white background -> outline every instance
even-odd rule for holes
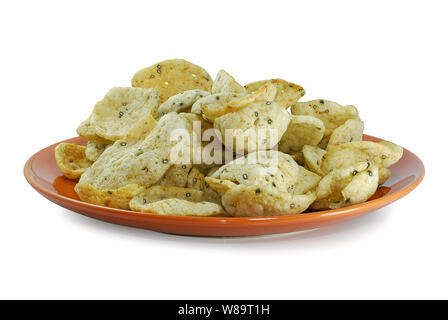
[[[394,298],[448,298],[447,153],[448,22],[446,1],[315,1],[225,1],[74,1],[70,4],[65,1],[2,1],[0,7],[0,57],[1,135],[0,298],[110,298],[203,299]],[[129,86],[132,75],[139,69],[168,58],[184,58],[202,66],[214,77],[220,68],[226,69],[241,83],[278,76],[301,85],[308,91],[305,100],[323,98],[357,106],[366,125],[366,132],[400,144],[419,155],[425,164],[427,173],[423,183],[411,194],[386,208],[343,224],[314,231],[274,236],[242,238],[209,238],[176,236],[108,224],[70,212],[44,199],[28,185],[22,173],[24,163],[33,153],[52,143],[74,136],[77,125],[88,116],[94,104],[113,86]]]

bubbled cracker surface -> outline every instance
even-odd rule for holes
[[[159,181],[172,164],[169,160],[171,150],[177,143],[177,141],[171,141],[170,134],[176,129],[182,128],[192,133],[192,124],[179,114],[171,113],[160,119],[155,128],[145,137],[140,140],[134,142],[119,140],[109,147],[87,171],[80,181],[88,183],[99,189],[116,189],[134,183],[147,187],[154,184]]]
[[[293,115],[307,115],[316,117],[323,121],[325,128],[325,137],[330,136],[335,129],[345,123],[349,119],[355,119],[359,118],[357,109],[353,106],[344,106],[332,101],[320,99],[306,102],[300,102],[294,103],[291,107],[291,111]]]
[[[402,148],[393,144],[393,148],[391,145],[383,143],[377,143],[369,141],[357,141],[335,146],[328,148],[327,153],[324,157],[322,168],[323,172],[328,172],[332,169],[337,169],[347,167],[363,161],[368,160],[374,165],[378,167],[388,167],[399,160],[402,155]]]
[[[58,166],[61,171],[67,178],[72,179],[76,179],[80,177],[93,163],[88,159],[86,157],[85,153],[86,147],[75,144],[69,143],[60,143],[55,149],[55,159]]]
[[[157,119],[166,114],[170,112],[186,112],[190,111],[193,105],[197,100],[210,95],[210,93],[202,90],[197,89],[195,90],[190,90],[182,92],[170,97],[170,98],[160,105],[156,113],[156,117]]]
[[[277,92],[274,101],[286,108],[290,106],[303,96],[305,94],[305,90],[300,86],[293,83],[288,82],[282,79],[272,79],[266,80],[258,81],[250,83],[245,86],[247,93],[251,93],[255,91],[264,85],[268,83],[273,84],[277,88]]]
[[[136,184],[130,184],[123,187],[118,188],[118,189],[100,190],[96,188],[90,184],[85,182],[81,182],[75,185],[75,190],[81,200],[94,204],[104,206],[121,209],[129,209],[129,203],[131,199],[143,191],[145,188]]]
[[[335,169],[322,178],[316,190],[317,201],[311,207],[315,209],[333,209],[342,207],[363,202],[370,198],[376,190],[378,185],[378,168],[368,161],[363,161],[351,166],[339,169]]]
[[[110,90],[101,101],[96,104],[89,120],[90,125],[93,129],[96,135],[108,140],[115,141],[124,137],[140,119],[150,115],[152,109],[159,104],[159,96],[156,90],[152,89],[132,88],[115,87]]]
[[[228,73],[224,70],[220,70],[217,75],[212,88],[212,94],[222,93],[225,92],[240,93],[244,93],[246,92],[245,88],[241,85]]]
[[[155,64],[147,68],[142,69],[135,74],[132,79],[132,87],[155,88],[159,91],[161,102],[165,102],[170,97],[184,91],[196,89],[207,91],[211,91],[213,82],[209,74],[201,67],[182,59],[174,59],[170,60],[166,60]]]
[[[191,111],[193,113],[203,115],[202,108],[210,109],[209,110],[221,108],[232,101],[240,98],[246,96],[246,94],[239,94],[231,92],[226,92],[222,93],[218,93],[214,94],[198,99],[192,106]]]
[[[328,144],[330,146],[338,145],[350,142],[362,141],[364,128],[364,123],[359,119],[348,119],[345,123],[334,130],[330,137]]]
[[[239,184],[256,185],[265,184],[286,192],[296,183],[299,177],[300,173],[299,165],[289,155],[272,150],[267,152],[261,151],[252,153],[247,155],[243,158],[232,161],[223,166],[211,175],[212,178],[232,181]]]
[[[131,209],[139,212],[162,215],[187,216],[198,216],[202,217],[213,216],[226,216],[227,214],[223,208],[223,207],[215,203],[207,202],[191,202],[186,200],[176,199],[166,199],[155,202],[146,204],[142,206],[135,207],[131,206]]]
[[[232,216],[268,216],[287,215],[298,214],[306,210],[315,199],[315,194],[295,195],[285,192],[281,192],[271,187],[265,186],[255,186],[239,185],[234,188],[229,189],[222,197],[222,203],[227,212]]]
[[[110,144],[98,144],[94,142],[88,140],[85,151],[86,158],[93,162],[97,160],[99,157]]]
[[[287,129],[279,143],[279,150],[286,153],[294,153],[302,151],[302,147],[306,145],[316,146],[321,140],[325,131],[325,127],[322,121],[316,117],[310,116],[296,116],[292,115],[291,119]]]
[[[159,185],[164,186],[168,186],[185,187],[187,186],[189,171],[191,170],[192,166],[191,164],[176,164],[171,167],[171,168],[167,170],[161,179],[158,183]]]
[[[231,99],[228,103],[224,104],[217,108],[210,108],[206,105],[203,105],[201,108],[204,118],[212,122],[217,118],[227,114],[234,113],[251,105],[257,102],[266,102],[270,105],[275,96],[276,92],[276,87],[270,84],[266,84],[251,94],[246,94],[242,93],[241,96],[236,99]],[[219,94],[215,97],[220,99]]]
[[[153,186],[147,189],[143,192],[136,196],[133,200],[134,205],[143,205],[149,203],[155,202],[166,199],[181,199],[194,202],[199,202],[203,200],[203,192],[192,188],[188,188],[172,186],[160,186],[156,185],[158,186]]]
[[[244,150],[236,150],[237,153],[246,152],[244,153],[260,150],[265,150],[272,149],[280,140],[287,129],[290,119],[289,113],[281,106],[273,102],[255,102],[249,106],[236,112],[229,113],[223,116],[216,118],[214,122],[214,127],[220,131],[226,146],[227,147],[236,149],[238,139],[245,138]],[[226,138],[227,129],[232,129],[233,133]],[[248,141],[254,141],[254,144],[249,144]]]

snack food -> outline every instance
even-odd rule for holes
[[[86,147],[85,151],[85,155],[87,159],[93,162],[97,160],[107,147],[111,145],[112,144],[99,144],[92,141],[88,141]]]
[[[344,106],[332,101],[320,99],[304,102],[296,102],[291,107],[291,111],[293,115],[307,115],[315,117],[319,119],[324,123],[325,129],[324,137],[329,137],[337,127],[342,126],[348,119],[359,119],[357,108],[351,105]]]
[[[313,210],[337,209],[367,201],[391,175],[389,167],[400,159],[404,148],[386,141],[377,143],[363,140],[364,125],[356,108],[351,105],[344,106],[329,100],[298,101],[306,92],[301,86],[281,79],[255,81],[243,87],[236,79],[224,70],[219,71],[214,81],[203,68],[181,59],[173,59],[157,63],[136,73],[132,80],[132,87],[114,87],[94,107],[90,116],[78,126],[77,132],[87,140],[86,146],[61,142],[55,149],[55,159],[63,175],[70,179],[79,179],[74,189],[81,200],[93,204],[136,211],[148,214],[209,217],[215,216],[258,217],[298,214]]]
[[[291,192],[297,182],[303,173],[300,166],[287,154],[277,151],[272,150],[268,151],[260,151],[251,153],[243,157],[234,160],[222,166],[209,177],[220,180],[227,180],[237,184],[254,185],[259,185],[266,184],[285,192]]]
[[[332,133],[328,141],[328,146],[333,146],[356,141],[362,141],[363,132],[364,128],[364,123],[359,119],[348,119],[344,124],[336,128]]]
[[[246,92],[245,88],[238,83],[233,77],[224,70],[220,70],[217,75],[212,87],[212,94],[214,94],[226,92],[240,93],[244,93]]]
[[[304,145],[308,145],[315,146],[322,140],[325,129],[323,122],[319,119],[311,116],[298,116],[292,115],[287,129],[279,143],[279,150],[286,153],[292,153],[301,152]]]
[[[306,167],[313,172],[322,176],[326,174],[321,169],[323,158],[327,152],[327,151],[316,146],[304,145],[306,146],[303,146],[302,150],[304,161]]]
[[[88,140],[95,142],[100,139],[99,143],[116,141],[122,138],[141,120],[151,115],[152,111],[159,103],[159,95],[157,91],[153,89],[131,88],[115,87],[110,90],[101,101],[96,104],[90,117],[78,127],[78,133]]]
[[[86,147],[70,143],[60,143],[55,149],[55,159],[59,168],[64,175],[65,176],[70,179],[77,179],[91,166],[92,162],[87,158],[85,153]]]
[[[228,113],[215,119],[214,123],[214,127],[221,132],[223,144],[228,148],[239,154],[243,154],[259,150],[269,150],[275,147],[280,140],[287,129],[290,119],[289,113],[281,106],[274,102],[266,101],[268,102],[256,102],[238,111]]]
[[[196,101],[201,98],[208,96],[210,93],[206,91],[200,90],[187,90],[189,91],[182,92],[170,97],[162,104],[160,106],[155,113],[155,118],[158,119],[164,115],[170,112],[188,112]]]
[[[301,213],[307,209],[316,198],[314,193],[301,195],[297,195],[279,191],[267,186],[255,186],[239,185],[234,188],[229,189],[222,197],[222,203],[227,212],[232,216],[266,216],[289,215]]]
[[[170,160],[170,152],[179,141],[171,141],[170,134],[175,130],[179,128],[183,128],[188,132],[193,132],[192,123],[181,114],[174,113],[170,113],[160,119],[150,133],[139,137],[128,137],[122,140],[117,141],[105,151],[91,167],[82,175],[80,180],[75,189],[81,199],[90,199],[90,203],[95,198],[85,192],[102,192],[105,190],[110,191],[108,195],[117,194],[113,191],[130,185],[137,185],[145,188],[157,183],[165,173],[173,164]],[[80,188],[84,184],[92,186],[88,188]],[[135,188],[132,190],[139,190]]]
[[[150,88],[154,88],[158,90],[160,94],[160,98],[162,103],[166,101],[170,97],[184,91],[196,89],[207,91],[211,91],[213,82],[209,74],[201,67],[185,60],[181,59],[172,59],[156,63],[135,73],[132,79],[132,87]]]
[[[249,93],[255,92],[259,88],[268,83],[273,85],[277,88],[277,93],[274,99],[274,101],[287,108],[294,104],[299,99],[305,95],[305,90],[300,86],[286,81],[281,79],[272,79],[268,80],[265,80],[253,82],[245,85],[246,91]]]
[[[314,209],[334,209],[363,202],[372,196],[378,187],[378,168],[368,161],[364,161],[352,166],[333,170],[320,181],[316,191],[316,201],[310,206]]]
[[[203,201],[205,192],[190,188],[153,186],[133,198],[129,204],[131,210],[136,211],[164,215],[195,216],[222,216],[227,215],[223,208],[219,204]]]
[[[402,147],[383,141],[378,143],[367,141],[358,141],[356,142],[351,142],[335,146],[329,147],[322,163],[322,170],[326,173],[333,169],[338,169],[351,166],[362,161],[367,160],[379,168],[386,168],[397,162],[402,157],[403,149]]]
[[[254,92],[246,95],[244,94],[232,92],[230,93],[238,95],[236,99],[230,99],[229,102],[220,105],[216,107],[214,105],[204,104],[201,107],[202,115],[203,113],[205,119],[212,122],[217,118],[225,115],[231,113],[233,113],[250,106],[256,102],[266,102],[270,105],[276,94],[276,88],[270,84],[266,84]],[[218,93],[212,96],[217,100],[221,100],[220,93]]]

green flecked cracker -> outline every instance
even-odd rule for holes
[[[225,92],[240,93],[244,93],[246,92],[245,88],[241,85],[229,74],[224,70],[220,70],[218,73],[216,78],[213,84],[212,90],[212,94],[222,93]]]
[[[337,127],[342,126],[348,119],[359,119],[357,108],[351,105],[344,106],[332,101],[320,99],[306,102],[296,102],[291,107],[291,111],[293,115],[306,115],[318,118],[324,123],[325,129],[324,137],[329,137]]]
[[[176,94],[176,95],[172,96],[159,106],[157,110],[155,118],[158,119],[162,116],[171,112],[186,112],[190,111],[194,103],[199,99],[210,95],[210,93],[206,91],[197,89],[195,90],[190,90]]]
[[[96,104],[90,117],[78,127],[78,133],[90,141],[105,144],[124,138],[140,120],[151,115],[153,108],[159,105],[159,94],[153,89],[131,88],[115,87],[110,90],[101,101]]]
[[[227,214],[220,205],[215,203],[204,201],[205,196],[203,191],[192,188],[185,188],[161,186],[153,186],[133,198],[129,204],[131,210],[136,211],[155,214],[166,215],[191,216],[222,216]]]
[[[232,216],[240,217],[243,216],[259,217],[268,216],[277,216],[299,214],[306,210],[316,198],[314,193],[298,195],[280,191],[268,186],[257,186],[240,185],[229,189],[222,197],[222,203],[226,211]]]
[[[132,87],[151,88],[156,88],[160,93],[160,98],[162,103],[172,96],[184,91],[197,89],[210,92],[212,87],[213,82],[209,74],[201,67],[185,60],[181,59],[174,59],[170,60],[167,60],[156,63],[135,73],[132,79]]]
[[[107,147],[111,145],[112,144],[98,144],[94,142],[88,140],[85,151],[86,157],[86,158],[93,162],[97,160]]]
[[[316,209],[334,209],[364,202],[374,194],[378,186],[378,168],[368,161],[364,161],[354,165],[340,169],[335,169],[322,178],[316,190],[316,202],[312,204],[311,208]]]
[[[305,90],[300,86],[286,81],[281,79],[272,79],[268,80],[257,81],[250,83],[245,86],[247,93],[251,93],[255,91],[264,85],[268,83],[274,85],[277,89],[277,93],[274,99],[274,101],[286,108],[290,106],[303,96],[305,94]]]
[[[329,147],[325,156],[321,167],[324,173],[328,173],[331,169],[340,169],[367,160],[371,162],[374,165],[380,168],[386,168],[397,162],[402,156],[403,152],[403,148],[397,145],[386,142],[377,143],[369,141],[357,141]]]
[[[179,143],[179,140],[171,140],[171,134],[174,130],[182,128],[187,132],[192,133],[193,129],[190,121],[180,114],[170,113],[160,119],[156,126],[146,135],[134,140],[130,138],[117,141],[105,150],[98,159],[82,176],[77,186],[76,190],[81,199],[94,200],[96,196],[83,193],[98,190],[117,190],[125,187],[129,185],[135,185],[144,187],[148,187],[158,182],[173,164],[170,159],[171,150]],[[93,188],[82,188],[82,185],[90,186]],[[132,138],[137,137],[132,134]]]
[[[61,171],[67,178],[72,179],[77,179],[92,165],[92,161],[86,158],[86,154],[85,153],[86,147],[75,144],[69,143],[61,143],[56,146],[55,151],[55,159],[58,166]]]
[[[355,141],[362,141],[363,136],[364,124],[360,119],[348,119],[345,123],[334,130],[330,137],[328,142],[328,146],[333,146]]]
[[[279,150],[286,153],[296,153],[302,151],[302,147],[305,145],[317,145],[321,140],[325,131],[325,127],[322,121],[316,117],[310,116],[296,116],[292,115],[291,119],[287,129],[279,143]]]
[[[266,101],[268,102],[256,102],[247,107],[237,111],[226,114],[215,119],[214,126],[221,133],[223,140],[223,144],[228,148],[233,148],[234,152],[241,154],[253,152],[259,150],[268,150],[274,148],[280,140],[287,129],[290,119],[289,113],[281,106],[274,102]]]

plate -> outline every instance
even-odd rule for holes
[[[35,154],[26,162],[24,169],[24,175],[32,187],[49,200],[65,208],[84,215],[111,223],[173,234],[207,236],[249,236],[291,232],[317,228],[355,218],[383,207],[401,198],[416,188],[423,178],[425,170],[422,162],[418,157],[408,150],[404,149],[403,157],[396,163],[390,167],[391,176],[385,184],[379,187],[377,191],[367,202],[338,209],[303,213],[298,215],[269,217],[193,217],[165,216],[141,213],[95,205],[80,201],[74,190],[76,181],[67,179],[61,174],[54,157],[54,149],[60,142],[47,147]],[[86,141],[81,137],[76,137],[61,142],[75,143],[85,145]],[[383,140],[369,135],[364,135],[364,140],[377,142]]]

